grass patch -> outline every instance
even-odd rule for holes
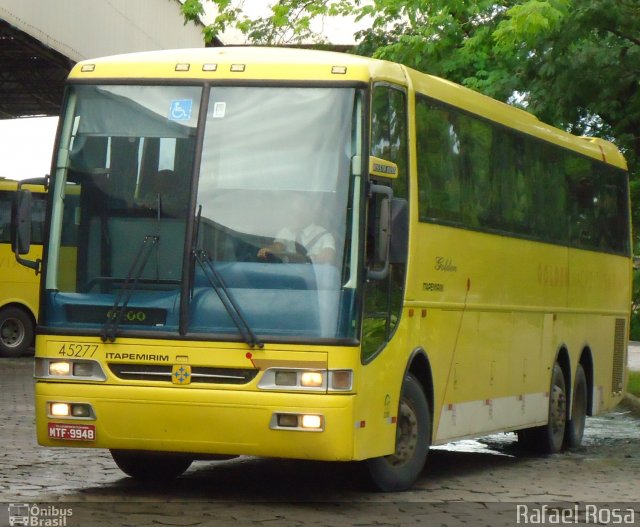
[[[640,397],[640,372],[636,371],[633,371],[628,373],[628,379],[627,392],[639,397]]]

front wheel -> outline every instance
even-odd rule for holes
[[[403,383],[397,418],[396,445],[394,454],[386,456],[367,460],[368,470],[372,481],[379,490],[388,492],[408,490],[417,479],[424,468],[431,438],[431,412],[424,391],[416,378],[411,374],[407,374]]]
[[[30,315],[20,308],[11,306],[0,309],[0,357],[20,357],[32,345],[34,336],[34,325]]]
[[[119,450],[111,450],[111,454],[118,467],[126,474],[135,479],[145,481],[159,481],[164,482],[172,480],[184,473],[189,467],[193,461],[190,457],[180,454],[172,454]]]

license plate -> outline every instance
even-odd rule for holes
[[[95,425],[87,424],[74,424],[52,423],[48,423],[48,437],[52,439],[75,441],[94,441],[96,438],[96,432]]]

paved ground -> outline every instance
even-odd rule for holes
[[[571,525],[610,524],[614,508],[622,521],[617,524],[640,525],[640,493],[638,479],[640,471],[640,420],[623,408],[602,417],[588,419],[584,446],[576,451],[543,458],[523,456],[517,449],[513,434],[501,434],[432,449],[427,469],[413,490],[403,493],[374,493],[368,490],[352,465],[251,458],[241,458],[224,462],[197,462],[184,476],[169,486],[141,484],[124,477],[106,452],[80,449],[44,449],[35,444],[33,425],[32,367],[30,358],[0,360],[0,381],[2,388],[0,403],[0,526],[9,525],[9,505],[29,504],[43,525],[67,527],[136,526],[317,526],[353,526],[430,525],[438,526],[515,525],[523,523],[527,513],[533,520],[547,514],[545,525],[554,524],[551,510],[568,510]]]

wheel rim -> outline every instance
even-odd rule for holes
[[[396,444],[396,450],[394,454],[388,457],[388,461],[395,466],[407,463],[414,456],[418,442],[418,421],[416,413],[410,404],[406,400],[401,400],[397,425]]]
[[[2,342],[6,347],[13,348],[19,347],[22,343],[25,337],[25,330],[20,321],[14,318],[7,318],[0,328],[0,338]]]

